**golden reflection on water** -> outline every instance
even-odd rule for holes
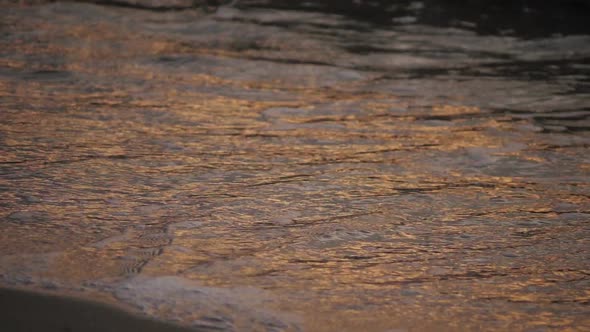
[[[374,88],[376,73],[343,73],[344,69],[251,60],[265,50],[227,50],[228,41],[210,35],[199,41],[176,42],[174,32],[149,30],[153,13],[126,12],[129,22],[114,9],[99,9],[104,20],[91,25],[65,11],[67,4],[9,11],[2,29],[12,44],[1,61],[0,102],[1,177],[0,282],[77,291],[86,288],[116,293],[121,283],[175,276],[199,285],[233,289],[251,287],[265,291],[260,307],[284,318],[286,330],[384,330],[395,328],[446,330],[583,329],[588,326],[588,219],[590,215],[587,150],[588,132],[543,134],[506,115],[495,116],[488,108],[461,104],[458,90],[424,101],[419,92],[410,98]],[[219,309],[234,320],[234,327],[248,330],[252,313],[238,303],[189,310],[192,297],[160,298],[161,306],[144,306],[147,314],[191,324]],[[152,33],[129,28],[134,21]],[[117,298],[136,304],[123,293]]]

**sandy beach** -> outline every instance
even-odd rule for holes
[[[62,296],[45,292],[36,292],[20,289],[0,288],[0,327],[2,331],[11,332],[101,332],[109,331],[116,332],[181,332],[200,331],[196,329],[189,329],[149,319],[126,311],[121,308],[78,298]]]

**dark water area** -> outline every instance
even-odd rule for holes
[[[251,5],[268,8],[302,10],[311,10],[329,13],[335,13],[376,26],[389,26],[402,25],[406,23],[416,23],[447,28],[452,27],[471,30],[484,35],[511,35],[523,38],[534,38],[545,37],[557,34],[587,34],[589,30],[587,18],[590,14],[590,2],[582,0],[558,0],[540,1],[518,0],[476,0],[460,1],[456,0],[396,1],[385,1],[381,0],[373,1],[339,1],[335,0],[313,1],[273,1],[259,2]]]
[[[112,313],[104,303],[153,319],[201,331],[583,331],[590,330],[590,26],[586,22],[590,9],[588,1],[263,1],[240,1],[231,5],[177,0],[120,0],[93,2],[0,1],[0,285],[95,300],[102,316]],[[12,294],[1,302],[37,303]]]

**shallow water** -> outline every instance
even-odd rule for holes
[[[279,1],[242,1],[240,6],[207,13],[197,10],[148,10],[77,3],[57,3],[28,6],[6,3],[0,5],[0,284],[50,289],[58,293],[99,294],[155,318],[207,330],[311,331],[500,330],[586,330],[590,328],[590,33],[572,17],[526,12],[532,23],[549,23],[533,31],[521,20],[480,23],[475,12],[438,15],[433,1],[400,3],[399,7],[381,10],[380,20],[366,19],[371,11],[315,6],[288,7]]]

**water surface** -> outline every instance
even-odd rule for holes
[[[250,331],[359,331],[468,330],[579,331],[590,329],[590,32],[577,22],[580,8],[558,7],[560,11],[538,12],[544,8],[501,8],[486,22],[474,7],[461,13],[432,1],[399,3],[397,7],[334,8],[328,5],[286,6],[282,1],[243,1],[236,7],[224,7],[211,14],[200,10],[149,10],[82,3],[18,4],[4,2],[0,11],[0,284],[101,298],[155,318],[205,330]],[[500,20],[502,12],[526,19]]]

